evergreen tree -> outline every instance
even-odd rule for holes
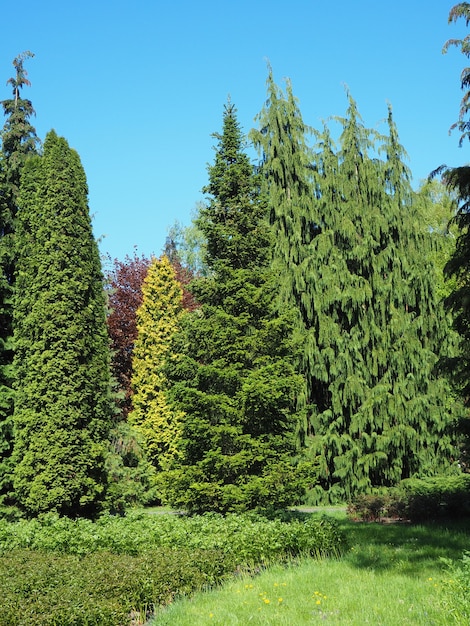
[[[457,208],[453,223],[458,232],[455,249],[445,267],[445,273],[453,281],[453,289],[446,299],[446,306],[453,316],[455,329],[460,338],[459,353],[446,362],[453,380],[466,406],[470,406],[470,284],[469,276],[470,240],[470,165],[449,168],[443,165],[433,173],[443,173],[443,180],[447,187],[456,197]],[[458,121],[451,126],[451,130],[457,128],[461,132],[460,145],[470,136],[470,123],[468,114],[470,110],[470,68],[466,67],[461,74],[461,87],[464,93],[461,103]],[[450,11],[448,20],[450,24],[464,18],[467,28],[470,22],[470,5],[466,1],[455,5]],[[470,421],[467,414],[460,422],[460,430],[466,439],[463,452],[463,463],[469,468],[470,445]],[[451,46],[456,46],[468,58],[470,54],[470,34],[462,39],[450,39],[445,43],[443,53]]]
[[[33,157],[26,162],[22,176],[16,238],[17,255],[14,321],[16,387],[15,409],[14,482],[17,504],[30,515],[52,510],[69,516],[97,514],[105,495],[106,487],[105,462],[112,411],[109,372],[109,350],[105,319],[105,302],[98,248],[93,237],[87,201],[86,179],[78,154],[52,131],[47,136],[42,157]]]
[[[180,427],[181,415],[179,411],[172,411],[167,403],[163,367],[166,360],[171,358],[170,347],[171,338],[178,329],[182,310],[182,290],[176,278],[176,274],[168,258],[164,256],[160,259],[153,259],[142,287],[142,302],[137,311],[137,336],[134,349],[132,383],[134,394],[132,398],[133,409],[129,416],[129,422],[141,433],[148,458],[157,470],[167,469],[173,459],[177,454],[177,446],[180,435]]]
[[[276,304],[281,310],[286,307],[296,312],[296,328],[301,338],[303,352],[299,354],[298,369],[305,379],[305,389],[298,399],[300,409],[304,412],[313,398],[312,375],[315,355],[312,351],[312,344],[308,342],[308,330],[313,312],[311,308],[312,298],[312,284],[306,277],[306,264],[310,255],[309,246],[318,228],[312,219],[313,187],[312,170],[313,154],[305,139],[311,130],[303,121],[297,100],[293,94],[291,83],[287,81],[286,97],[274,82],[272,71],[269,66],[267,85],[268,99],[258,118],[260,130],[253,129],[250,135],[262,158],[262,174],[263,188],[269,201],[269,210],[273,236],[273,250],[272,267],[279,280],[279,287]],[[305,443],[305,437],[308,431],[308,424],[304,419],[298,433],[301,443]]]
[[[181,332],[175,336],[178,358],[169,362],[167,367],[171,398],[175,406],[184,413],[180,448],[182,457],[162,479],[165,497],[170,503],[193,511],[212,510],[224,511],[249,509],[258,506],[292,504],[302,491],[301,479],[293,470],[291,462],[296,397],[300,382],[291,363],[291,354],[294,348],[291,336],[291,322],[286,316],[276,315],[272,304],[276,285],[269,263],[271,241],[266,216],[266,206],[259,194],[259,183],[243,147],[243,138],[234,107],[230,102],[225,107],[222,134],[214,135],[218,142],[214,164],[209,167],[209,183],[204,191],[211,196],[207,206],[201,210],[198,226],[206,237],[208,276],[194,280],[192,290],[201,307],[183,318]]]
[[[34,56],[31,52],[25,52],[14,59],[15,76],[6,81],[12,88],[12,98],[1,101],[6,120],[1,134],[2,144],[0,167],[0,501],[7,495],[11,487],[11,454],[13,443],[13,396],[12,295],[14,271],[14,226],[22,169],[27,158],[36,153],[39,141],[30,119],[35,113],[30,101],[21,97],[22,87],[30,85],[24,65],[25,60]]]
[[[389,118],[389,135],[384,141],[385,161],[377,158],[379,135],[365,128],[351,97],[346,118],[340,120],[342,127],[339,153],[333,146],[328,128],[318,135],[318,150],[309,165],[300,114],[288,86],[287,98],[278,95],[269,76],[267,105],[260,116],[261,132],[254,135],[263,156],[263,170],[277,242],[273,264],[283,267],[281,297],[295,307],[305,349],[301,367],[307,382],[309,417],[306,442],[321,460],[322,488],[328,490],[328,498],[342,498],[377,487],[394,484],[403,478],[416,474],[431,473],[449,465],[452,448],[449,430],[451,416],[446,401],[450,394],[445,380],[438,377],[434,369],[440,355],[445,353],[447,343],[445,318],[434,296],[425,238],[419,231],[410,186],[391,112]],[[302,181],[302,193],[292,194],[292,181]],[[323,489],[316,489],[317,498],[323,497]]]

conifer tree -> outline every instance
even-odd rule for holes
[[[273,228],[278,239],[273,263],[284,266],[284,290],[280,296],[295,307],[305,349],[301,367],[307,383],[309,416],[306,442],[321,461],[322,487],[315,490],[319,499],[327,489],[329,499],[342,498],[380,486],[391,485],[410,475],[436,472],[449,466],[453,448],[450,435],[451,412],[446,402],[450,392],[445,380],[436,376],[435,365],[448,346],[445,317],[434,296],[426,251],[427,239],[419,232],[409,181],[391,112],[389,118],[389,135],[384,141],[385,161],[377,158],[380,136],[365,128],[351,96],[346,117],[340,120],[342,127],[339,152],[334,148],[328,128],[317,134],[318,147],[309,165],[300,114],[288,89],[287,99],[278,95],[269,76],[268,83],[268,102],[260,117],[261,132],[253,134],[263,155],[262,169],[270,203]],[[303,181],[303,195],[292,196],[290,180]],[[290,155],[303,153],[303,161]]]
[[[141,433],[146,451],[149,459],[157,470],[167,469],[173,459],[177,454],[177,445],[180,435],[181,412],[170,410],[166,397],[166,384],[163,369],[166,359],[171,358],[170,347],[171,338],[178,329],[182,311],[182,290],[176,278],[176,274],[168,258],[164,256],[160,259],[153,258],[142,286],[142,302],[137,311],[137,335],[133,355],[133,365],[132,384],[134,391],[132,399],[133,409],[129,416],[129,422]]]
[[[302,491],[301,478],[293,471],[290,456],[294,449],[295,404],[300,382],[291,363],[293,348],[291,319],[276,314],[273,303],[276,286],[269,264],[271,242],[266,215],[266,206],[259,193],[259,183],[243,147],[243,136],[237,120],[235,107],[229,102],[225,107],[222,134],[215,134],[217,146],[214,164],[208,167],[209,183],[204,190],[210,198],[206,207],[201,210],[198,226],[206,237],[208,276],[192,282],[192,290],[201,307],[183,319],[181,332],[175,335],[178,357],[167,365],[171,400],[184,414],[180,449],[182,457],[163,478],[164,497],[172,504],[193,511],[213,510],[224,511],[249,509],[258,506],[292,504]]]
[[[25,60],[34,56],[31,52],[26,51],[14,59],[15,76],[6,81],[12,88],[12,97],[1,102],[6,119],[1,135],[2,145],[0,165],[0,500],[6,496],[11,487],[11,454],[13,443],[13,394],[12,295],[14,272],[14,221],[17,210],[17,201],[22,171],[26,159],[37,152],[39,141],[30,120],[34,113],[31,101],[22,97],[21,92],[24,87],[30,85],[24,65]]]
[[[287,81],[285,96],[274,81],[272,70],[269,66],[267,85],[268,99],[258,118],[260,130],[252,129],[250,136],[262,157],[262,182],[269,206],[269,214],[273,237],[273,251],[272,266],[275,273],[280,279],[276,303],[280,310],[286,307],[296,312],[296,328],[303,346],[297,366],[304,378],[305,386],[303,393],[298,396],[299,406],[305,416],[313,395],[312,384],[313,357],[312,346],[308,339],[308,331],[312,314],[312,285],[306,277],[306,265],[309,255],[309,245],[318,228],[312,218],[313,188],[312,169],[313,155],[306,139],[311,130],[303,121],[297,100],[293,94],[291,82]],[[304,419],[298,433],[303,444],[309,427]]]
[[[29,515],[51,510],[70,516],[97,514],[105,495],[106,487],[105,460],[112,413],[109,372],[109,349],[105,318],[105,303],[99,253],[92,231],[87,200],[86,178],[78,154],[52,130],[46,137],[43,156],[34,156],[26,162],[22,176],[16,237],[17,245],[14,322],[16,389],[15,408],[14,485],[17,504]]]

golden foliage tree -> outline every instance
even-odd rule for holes
[[[134,346],[132,385],[134,390],[133,401],[133,409],[129,416],[129,422],[141,434],[149,459],[157,469],[165,469],[177,453],[177,442],[179,438],[181,414],[171,410],[166,401],[165,382],[163,367],[167,359],[171,357],[170,345],[172,337],[178,328],[183,309],[182,290],[177,280],[176,273],[167,256],[163,256],[159,259],[153,258],[142,288],[142,303],[137,312],[137,338]]]

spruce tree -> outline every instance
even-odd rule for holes
[[[160,259],[153,258],[142,286],[142,302],[137,311],[137,336],[133,353],[133,364],[132,385],[134,392],[132,399],[133,409],[129,416],[129,422],[141,434],[148,457],[157,470],[167,469],[177,453],[177,446],[180,435],[180,427],[181,415],[179,411],[171,411],[166,398],[166,384],[163,369],[166,360],[172,357],[170,350],[172,336],[178,329],[182,311],[182,290],[176,278],[176,274],[167,256]]]
[[[15,76],[6,81],[12,88],[12,97],[1,102],[6,119],[1,135],[2,145],[0,167],[0,500],[4,499],[11,487],[11,455],[13,443],[13,387],[12,302],[14,271],[14,222],[17,211],[17,202],[22,172],[26,159],[37,152],[39,141],[30,120],[34,113],[31,101],[22,97],[21,93],[23,88],[30,85],[24,65],[25,60],[34,56],[31,52],[26,51],[14,59]]]
[[[214,164],[209,166],[208,203],[200,214],[198,225],[207,240],[208,276],[194,280],[191,287],[201,308],[184,316],[181,332],[175,335],[178,358],[168,363],[171,402],[182,412],[181,458],[163,478],[164,496],[170,503],[193,511],[214,510],[220,511],[241,510],[267,505],[280,506],[293,503],[302,491],[301,479],[292,468],[291,455],[294,450],[295,404],[300,382],[291,363],[293,348],[290,318],[276,314],[273,304],[276,283],[269,264],[271,242],[266,215],[266,205],[259,193],[259,182],[243,146],[243,136],[237,120],[235,107],[230,102],[225,106],[222,134],[215,134],[217,145]]]
[[[98,512],[106,492],[105,460],[112,413],[110,397],[109,350],[105,318],[105,303],[99,252],[93,236],[87,201],[87,182],[78,154],[52,130],[46,137],[43,156],[34,156],[26,162],[22,176],[16,237],[17,254],[14,321],[16,392],[14,419],[15,430],[14,459],[14,487],[17,504],[29,515],[52,511],[71,516],[83,515],[92,516]]]
[[[451,442],[451,408],[445,403],[450,394],[445,380],[437,375],[435,366],[448,347],[445,316],[434,295],[426,247],[429,241],[420,231],[412,201],[411,190],[391,112],[389,116],[389,135],[383,139],[365,127],[351,96],[346,117],[339,120],[342,127],[339,151],[335,149],[328,128],[317,134],[317,148],[310,164],[304,138],[305,130],[289,88],[287,98],[274,89],[271,75],[268,81],[268,102],[260,117],[261,132],[253,134],[263,157],[262,169],[270,203],[273,228],[278,239],[273,264],[283,267],[281,298],[295,307],[305,349],[301,369],[307,382],[307,406],[309,411],[305,442],[320,461],[322,480],[313,497],[341,498],[391,484],[409,476],[436,472],[449,466],[454,449]],[[293,196],[291,180],[302,181],[303,193]],[[386,159],[377,158],[381,146]],[[304,159],[291,158],[300,152]]]

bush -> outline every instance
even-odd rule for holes
[[[470,515],[470,474],[461,474],[456,476],[440,476],[421,479],[408,479],[401,482],[395,493],[395,499],[403,502],[408,517],[412,522],[435,521],[446,519],[461,519]]]
[[[180,594],[189,594],[198,589],[215,585],[239,571],[307,554],[319,557],[340,554],[345,550],[345,539],[335,521],[327,518],[298,518],[294,516],[283,521],[274,515],[272,520],[255,514],[221,516],[217,514],[198,516],[154,515],[135,513],[127,517],[105,516],[95,522],[85,519],[70,520],[50,513],[34,520],[23,520],[13,523],[0,519],[0,596],[2,600],[0,623],[10,626],[120,626],[141,625],[155,607],[167,604]]]
[[[348,514],[351,519],[365,521],[379,521],[385,518],[397,519],[406,519],[414,523],[426,521],[437,521],[445,519],[461,519],[470,515],[470,474],[463,474],[455,476],[442,476],[419,479],[407,479],[402,481],[398,487],[390,489],[381,494],[358,495],[348,505]]]
[[[390,496],[385,496],[366,494],[368,495],[359,495],[348,503],[347,513],[350,518],[356,521],[362,521],[373,522],[378,521],[385,516],[388,503],[390,499]]]
[[[51,554],[27,550],[17,550],[0,557],[0,589],[2,600],[1,623],[10,626],[113,626],[145,623],[156,607],[168,604],[179,594],[188,594],[198,589],[221,582],[234,567],[232,559],[220,551],[174,550],[166,548],[133,557],[102,552],[84,556]]]
[[[106,550],[116,554],[136,555],[165,546],[192,549],[221,549],[232,556],[239,564],[276,560],[305,553],[326,555],[342,553],[345,541],[334,520],[313,518],[303,521],[296,519],[284,523],[279,519],[269,519],[257,514],[230,515],[208,514],[200,516],[154,515],[135,513],[125,517],[104,516],[95,522],[85,519],[73,520],[59,517],[55,514],[48,514],[36,519],[9,523],[0,519],[0,553],[19,548],[25,548],[69,554],[83,555],[102,550]]]

